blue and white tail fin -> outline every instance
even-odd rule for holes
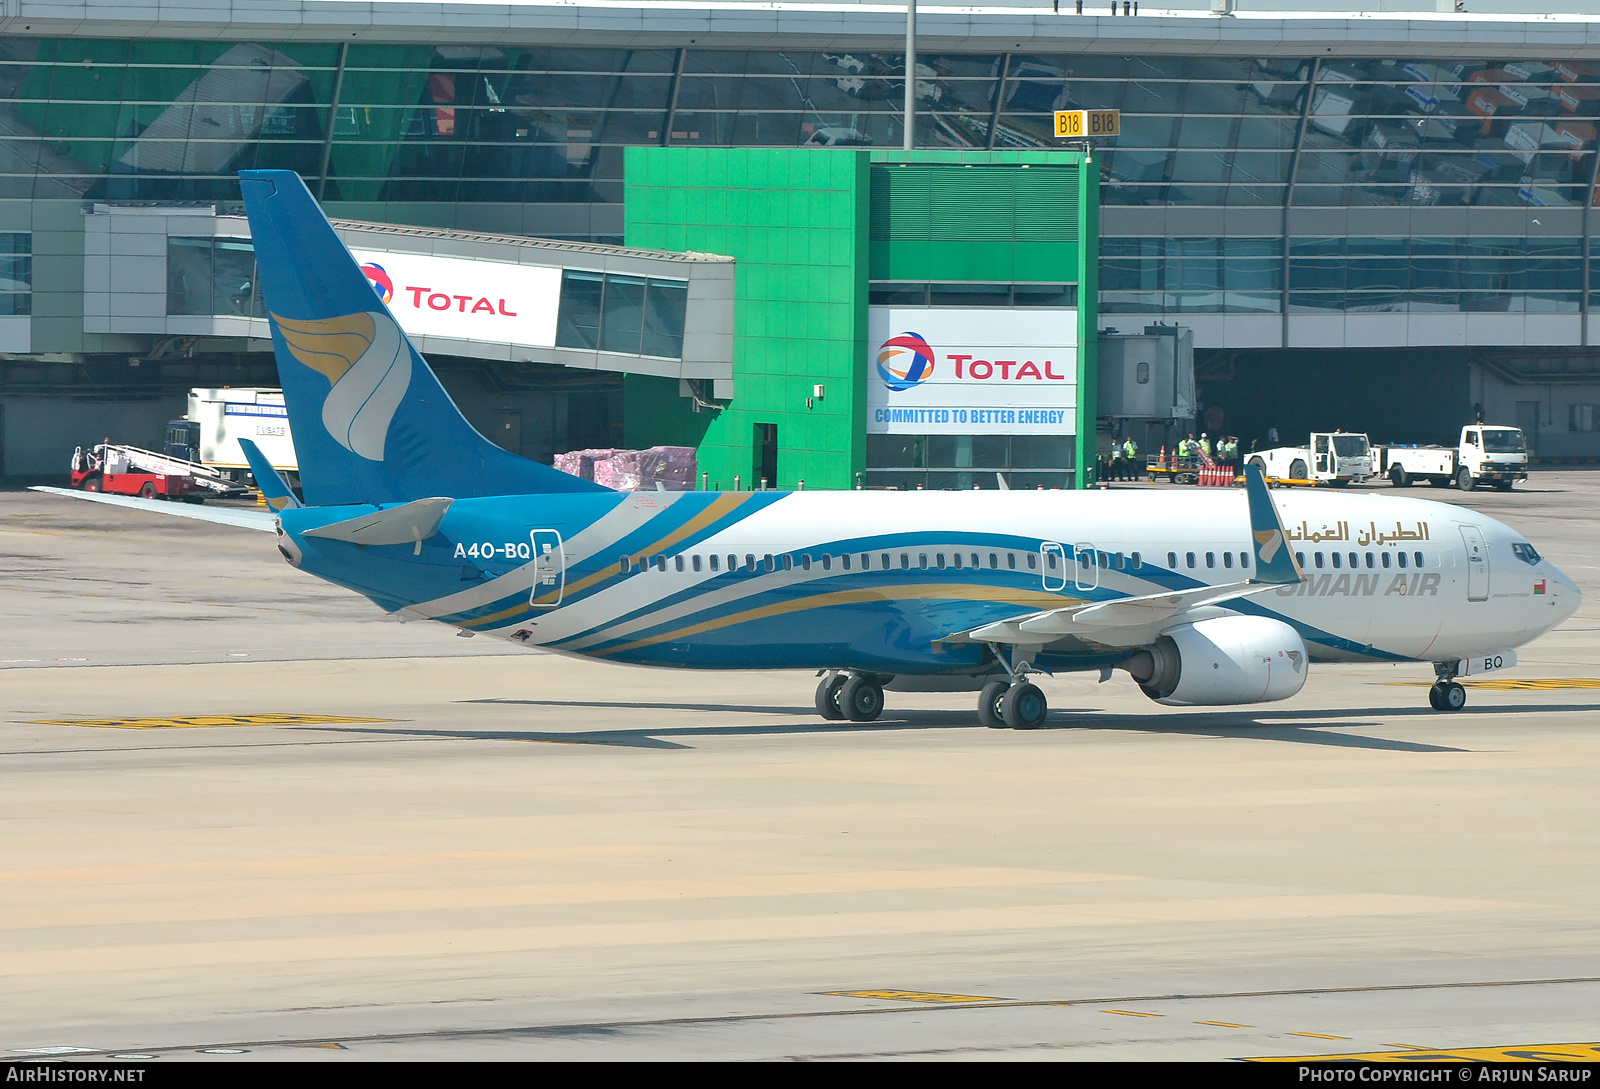
[[[480,435],[460,413],[427,364],[406,337],[297,174],[280,170],[241,171],[243,193],[306,501],[312,505],[399,503],[426,497],[467,497],[608,490],[503,450]]]
[[[238,441],[255,481],[269,509],[276,513],[286,509],[300,508],[302,504],[285,481],[252,440],[241,437]]]
[[[1303,581],[1303,576],[1295,560],[1266,484],[1262,471],[1254,466],[1245,466],[1245,477],[1251,531],[1255,561],[1255,574],[1251,582],[1282,585],[1297,584]]]

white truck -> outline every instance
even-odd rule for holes
[[[1457,447],[1384,444],[1372,448],[1372,471],[1375,476],[1386,476],[1395,487],[1407,487],[1418,480],[1426,480],[1433,486],[1446,487],[1452,484],[1464,491],[1470,491],[1480,484],[1489,484],[1500,490],[1510,490],[1516,481],[1527,479],[1528,452],[1524,434],[1519,428],[1503,425],[1472,424],[1462,427]]]
[[[251,438],[275,468],[290,476],[290,483],[296,483],[298,463],[281,390],[260,388],[193,388],[189,393],[186,418],[168,422],[165,454],[221,471],[235,479],[243,479],[249,467],[237,439]]]
[[[1332,432],[1328,433],[1311,433],[1307,446],[1280,447],[1254,453],[1248,457],[1247,464],[1258,466],[1268,479],[1278,482],[1326,484],[1337,486],[1366,481],[1372,474],[1369,438],[1363,433]]]

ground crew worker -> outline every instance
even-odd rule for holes
[[[1212,456],[1212,445],[1207,433],[1202,433],[1199,442],[1199,447],[1204,456],[1208,458]]]
[[[1117,481],[1123,479],[1123,456],[1121,446],[1113,445],[1110,460],[1110,470],[1108,476],[1108,480]]]
[[[1139,468],[1137,461],[1138,455],[1138,446],[1133,437],[1129,436],[1124,439],[1123,449],[1129,480],[1137,480]]]
[[[1193,434],[1191,432],[1187,437],[1181,440],[1178,446],[1179,457],[1186,460],[1194,457],[1195,453],[1196,445]]]

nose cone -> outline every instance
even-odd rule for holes
[[[1543,596],[1541,627],[1546,631],[1557,626],[1577,612],[1583,601],[1582,592],[1574,582],[1550,563],[1544,562],[1539,566],[1546,585],[1543,595],[1536,594],[1533,600],[1538,603]]]

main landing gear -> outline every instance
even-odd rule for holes
[[[978,700],[978,716],[980,724],[992,728],[1033,729],[1043,725],[1048,713],[1047,699],[1039,687],[1027,681],[1025,665],[1011,677],[992,680],[983,687]],[[821,676],[815,692],[815,705],[819,716],[828,721],[872,722],[880,716],[884,708],[884,684],[892,678],[871,674],[830,671]]]
[[[1455,678],[1454,668],[1455,662],[1450,663],[1435,663],[1437,679],[1430,689],[1429,702],[1432,709],[1440,711],[1461,711],[1467,703],[1467,691]]]
[[[842,721],[869,722],[877,719],[884,709],[884,697],[882,685],[874,675],[829,672],[821,678],[815,693],[815,704],[818,712],[825,720]]]
[[[979,692],[978,715],[980,724],[990,728],[1035,729],[1042,725],[1048,713],[1047,699],[1041,689],[1026,680],[1024,675],[1014,682],[1008,679],[991,681]]]

